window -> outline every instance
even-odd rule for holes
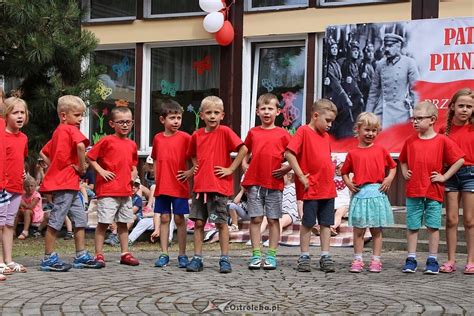
[[[110,118],[109,114],[112,108],[116,106],[128,106],[134,113],[135,105],[135,49],[118,49],[116,50],[106,50],[96,51],[94,58],[96,64],[103,65],[106,69],[104,73],[98,76],[100,80],[96,89],[100,96],[102,101],[90,107],[90,123],[89,127],[91,144],[95,144],[101,137],[115,133],[109,125]],[[135,130],[133,127],[130,138],[134,139]]]
[[[149,140],[148,144],[151,145],[155,134],[164,130],[163,126],[159,121],[160,105],[164,100],[171,99],[178,102],[184,108],[181,130],[191,134],[195,130],[205,125],[200,120],[198,112],[201,100],[205,97],[211,95],[219,95],[219,69],[220,51],[218,46],[212,45],[205,45],[201,46],[167,47],[161,47],[151,48],[150,93],[149,126]]]
[[[82,3],[86,11],[85,17],[85,21],[99,21],[122,20],[126,20],[135,19],[136,15],[136,0],[123,0],[119,1],[109,0],[83,0]]]
[[[245,4],[246,10],[250,11],[276,9],[280,9],[304,7],[308,7],[308,0],[246,0]]]
[[[284,128],[293,134],[296,130],[304,121],[305,112],[304,108],[305,100],[305,80],[306,58],[305,42],[289,42],[286,43],[256,44],[255,49],[254,68],[250,117],[250,127],[260,125],[260,121],[256,114],[256,104],[259,96],[266,93],[271,93],[276,95],[280,101],[281,114],[276,118],[276,125]]]
[[[206,13],[201,10],[199,6],[199,1],[179,0],[145,0],[144,4],[146,17],[157,17],[180,16],[205,15]]]
[[[353,5],[360,5],[378,3],[384,3],[405,2],[409,2],[409,0],[318,0],[318,4],[317,5],[322,7],[327,6],[334,6]]]

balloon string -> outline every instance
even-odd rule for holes
[[[235,4],[235,0],[231,0],[233,1],[228,5],[227,5],[226,1],[223,1],[223,2],[225,6],[225,8],[221,10],[225,17],[225,20],[229,19],[228,18],[229,13],[231,6]]]

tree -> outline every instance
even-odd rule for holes
[[[99,70],[93,63],[91,56],[98,42],[94,35],[89,31],[81,29],[80,25],[82,13],[77,0],[2,0],[0,4],[0,73],[8,78],[20,78],[20,86],[12,92],[27,101],[30,113],[30,122],[25,128],[29,141],[30,151],[34,158],[41,148],[50,137],[58,122],[56,107],[58,97],[68,94],[78,95],[88,104],[93,104],[100,99],[95,91],[97,85]]]

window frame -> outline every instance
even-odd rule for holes
[[[144,18],[148,19],[161,18],[165,18],[186,17],[205,16],[207,13],[201,10],[202,11],[188,12],[181,13],[163,14],[152,14],[151,11],[151,1],[153,0],[144,0],[143,11],[144,9]]]
[[[249,12],[267,11],[272,10],[284,10],[295,9],[308,8],[310,0],[306,0],[306,4],[286,5],[273,6],[259,7],[252,7],[252,1],[254,0],[245,0],[244,5],[244,11]]]
[[[392,3],[396,3],[409,2],[409,0],[344,0],[341,2],[326,2],[329,0],[317,0],[316,7],[320,7],[324,8],[331,7],[352,6],[359,5],[357,6],[364,5],[383,4]]]
[[[100,18],[92,19],[91,16],[91,0],[82,0],[81,4],[85,12],[84,17],[82,22],[86,23],[107,22],[121,22],[132,21],[136,19],[137,19],[138,12],[134,13],[136,14],[132,16],[116,17],[104,18]],[[138,10],[138,7],[135,1],[136,10]]]

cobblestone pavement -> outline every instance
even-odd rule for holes
[[[276,271],[251,271],[246,268],[249,251],[232,251],[233,274],[218,274],[218,252],[205,253],[205,267],[202,273],[187,273],[175,267],[176,255],[172,254],[172,265],[162,269],[154,268],[155,253],[148,252],[134,254],[142,261],[138,267],[129,267],[118,264],[118,253],[107,254],[107,268],[99,270],[72,270],[66,273],[41,272],[37,270],[38,258],[22,258],[21,262],[26,264],[30,270],[25,274],[15,274],[0,284],[0,315],[111,315],[130,314],[141,315],[202,313],[206,308],[212,313],[228,312],[235,313],[265,314],[269,312],[295,314],[316,314],[320,313],[339,314],[351,313],[416,314],[474,314],[474,276],[462,275],[462,266],[458,265],[458,271],[452,274],[424,275],[420,272],[413,274],[404,274],[400,272],[405,253],[401,252],[384,253],[384,271],[379,274],[351,274],[347,270],[351,258],[352,248],[332,249],[338,268],[336,273],[326,274],[315,268],[311,273],[299,273],[294,269],[299,249],[280,247],[278,256],[279,266]],[[425,263],[426,253],[419,254],[419,262]],[[311,248],[312,255],[318,253],[319,249]],[[459,256],[459,262],[464,262],[466,256]]]

